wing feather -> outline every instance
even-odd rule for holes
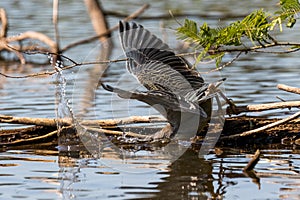
[[[196,90],[207,86],[200,74],[195,70],[187,60],[179,56],[176,56],[174,52],[170,48],[170,47],[142,26],[133,22],[124,22],[120,21],[120,38],[122,47],[125,54],[128,58],[127,67],[128,71],[134,75],[138,80],[142,84],[149,90],[162,89],[174,92],[176,94],[188,96],[194,96],[189,94],[187,94]]]

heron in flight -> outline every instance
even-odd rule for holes
[[[116,93],[119,97],[127,99],[135,99],[143,102],[153,107],[165,117],[169,123],[165,128],[154,134],[153,139],[167,138],[171,138],[178,134],[198,134],[204,131],[210,121],[212,110],[212,97],[217,93],[211,88],[215,88],[215,85],[206,83],[199,73],[187,60],[182,57],[178,56],[171,50],[169,46],[141,25],[134,22],[127,22],[119,21],[119,28],[120,40],[124,52],[128,60],[126,64],[127,69],[148,91],[129,91],[103,84],[104,89]]]

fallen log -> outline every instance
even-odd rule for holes
[[[149,135],[159,130],[158,124],[162,125],[167,123],[166,119],[155,116],[132,116],[127,118],[92,120],[83,120],[79,121],[69,118],[58,119],[50,118],[39,118],[19,117],[0,115],[0,123],[6,123],[32,125],[33,127],[27,127],[23,129],[7,130],[0,130],[0,146],[6,146],[34,142],[43,142],[55,139],[56,140],[63,136],[59,132],[64,131],[69,132],[63,137],[69,137],[69,141],[80,141],[80,138],[76,132],[74,125],[79,124],[82,129],[98,134],[103,134],[112,137],[130,137],[143,140]],[[226,117],[224,125],[218,144],[228,146],[232,145],[259,144],[282,143],[284,141],[288,141],[293,144],[298,144],[300,135],[300,112],[297,112],[283,119],[270,119],[263,117]],[[228,100],[230,105],[227,109],[227,114],[239,114],[243,112],[263,111],[265,110],[296,107],[300,108],[300,101],[283,102],[242,106],[237,106]],[[278,88],[298,94],[298,88],[278,84]],[[197,137],[192,139],[194,143],[199,143],[203,138]],[[57,131],[57,125],[62,126],[62,130]],[[146,132],[146,135],[137,133]],[[156,125],[156,127],[152,127],[149,125]],[[49,131],[40,131],[45,129]]]
[[[222,133],[218,144],[227,146],[236,145],[241,145],[253,143],[280,143],[283,139],[288,137],[296,141],[300,131],[300,119],[296,118],[274,127],[272,127],[256,134],[239,137],[230,137],[231,135],[235,135],[265,126],[269,124],[278,122],[283,119],[271,119],[260,117],[247,117],[230,117],[226,118]],[[0,146],[7,146],[35,142],[48,142],[59,138],[56,126],[57,119],[37,118],[27,118],[7,116],[0,115],[0,123],[7,123],[32,125],[32,127],[20,128],[12,130],[0,130]],[[122,136],[139,138],[142,139],[146,137],[144,134],[136,134],[142,130],[148,132],[155,132],[159,128],[156,126],[151,128],[151,125],[155,125],[167,122],[164,119],[159,117],[144,116],[132,116],[134,117],[116,119],[100,120],[84,120],[79,123],[88,130],[93,132],[102,133],[108,136],[114,137],[118,137]],[[60,121],[65,127],[69,127],[73,124],[71,119],[64,119]],[[76,135],[76,131],[73,126],[69,134]],[[126,132],[119,127],[126,125]],[[127,130],[135,130],[134,133]],[[141,127],[136,125],[141,124]],[[131,125],[133,128],[130,129]]]

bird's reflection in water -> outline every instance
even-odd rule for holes
[[[163,169],[161,168],[150,177],[150,174],[145,174],[141,173],[137,176],[145,181],[148,186],[146,187],[127,185],[123,183],[115,183],[111,187],[122,189],[124,195],[129,197],[132,195],[141,199],[222,199],[226,189],[229,185],[224,182],[223,178],[226,177],[222,163],[218,163],[221,165],[214,169],[213,165],[214,161],[199,157],[199,152],[191,148],[187,148],[187,150],[179,157],[168,165],[165,165]],[[89,151],[81,151],[79,152],[60,152],[59,162],[62,181],[61,187],[61,191],[63,194],[68,196],[72,190],[73,185],[77,183],[83,175],[80,169],[88,167],[93,159],[96,163],[98,161],[91,154],[89,159]],[[123,177],[122,179],[137,177],[136,175],[132,176],[127,172],[118,171],[118,174]],[[136,169],[136,173],[139,171],[138,166]],[[151,153],[155,154],[155,150]],[[85,162],[87,166],[83,166]],[[122,164],[126,165],[126,162]]]
[[[212,162],[198,157],[198,153],[192,149],[188,149],[185,153],[175,161],[169,165],[169,168],[168,172],[164,172],[169,176],[163,178],[163,182],[158,183],[157,188],[160,192],[156,193],[155,199],[217,199],[221,196],[215,190],[213,182],[215,181],[212,174],[213,172]],[[151,184],[156,184],[155,182]]]

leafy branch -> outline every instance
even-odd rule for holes
[[[292,28],[296,22],[296,18],[295,17],[300,10],[300,5],[298,0],[280,0],[280,10],[276,12],[272,15],[267,13],[262,9],[254,11],[240,21],[236,21],[225,27],[220,27],[214,28],[205,23],[200,26],[193,20],[186,19],[183,25],[177,29],[178,38],[185,41],[195,44],[194,48],[201,51],[197,58],[198,61],[205,59],[215,59],[218,67],[225,53],[236,51],[245,52],[268,48],[276,46],[291,46],[292,50],[284,51],[287,53],[297,51],[300,47],[299,43],[278,42],[270,35],[277,25],[282,32],[282,24],[285,23],[287,27]],[[250,40],[251,45],[248,44]]]

